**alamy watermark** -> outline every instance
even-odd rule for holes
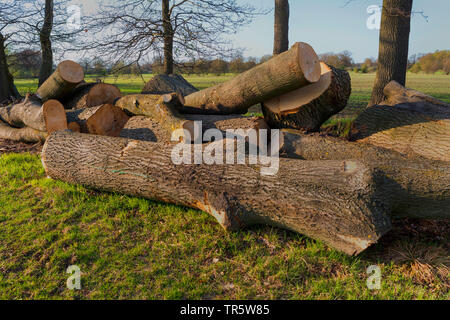
[[[261,175],[267,176],[276,175],[279,170],[280,130],[270,130],[270,140],[269,137],[269,130],[265,129],[230,129],[225,131],[225,137],[222,130],[214,129],[208,129],[203,133],[201,120],[194,123],[194,138],[188,130],[182,129],[175,130],[172,135],[172,141],[179,141],[184,137],[184,141],[179,143],[172,149],[171,158],[173,163],[177,165],[185,164],[230,165],[236,164],[241,165],[247,164],[252,165],[259,165]],[[211,142],[205,146],[202,142]]]
[[[366,24],[368,29],[371,30],[380,30],[381,26],[382,8],[381,6],[377,5],[370,5],[367,9],[367,13],[370,15],[368,19]]]
[[[66,23],[66,27],[70,30],[79,30],[81,27],[81,7],[78,5],[71,5],[67,7],[67,12],[68,18]]]
[[[66,273],[71,274],[69,278],[67,280],[67,288],[70,290],[81,290],[81,271],[79,267],[75,265],[72,265],[67,268]]]
[[[381,288],[381,278],[382,276],[380,267],[376,265],[372,265],[367,268],[366,272],[369,277],[368,278],[366,282],[368,290],[380,290]]]

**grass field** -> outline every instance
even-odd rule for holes
[[[78,186],[47,179],[37,154],[4,153],[0,158],[0,299],[223,299],[450,299],[450,236],[448,223],[410,220],[395,221],[394,230],[375,245],[358,257],[349,257],[329,248],[322,243],[294,233],[267,227],[258,227],[234,233],[225,233],[212,217],[199,211],[117,194],[100,193]],[[450,102],[450,77],[409,75],[409,86]],[[343,117],[353,117],[369,100],[373,75],[353,75],[353,96]],[[81,268],[81,291],[71,291],[65,286],[69,275],[65,271],[72,264]],[[368,276],[366,270],[371,264],[381,267],[381,290],[368,290],[366,283]],[[124,93],[140,92],[143,80],[121,78],[116,83]],[[228,77],[194,77],[187,77],[195,86],[201,88],[223,81]],[[35,90],[35,82],[17,80],[17,85],[22,93]]]

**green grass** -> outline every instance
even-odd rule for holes
[[[385,240],[358,257],[349,257],[301,235],[268,227],[258,227],[234,233],[225,233],[211,216],[198,211],[117,194],[102,193],[46,178],[38,155],[25,154],[5,154],[0,157],[0,204],[0,299],[275,299],[449,299],[448,286],[448,252],[443,246],[449,241],[448,234],[440,241],[427,238],[408,239],[403,237]],[[366,286],[366,268],[374,264],[380,265],[382,272],[382,290],[371,291]],[[71,291],[66,288],[66,268],[75,264],[81,268],[82,291]]]
[[[239,232],[225,233],[212,217],[199,211],[122,195],[97,192],[80,186],[47,179],[38,156],[29,154],[2,154],[0,160],[0,299],[288,299],[450,299],[449,254],[450,233],[431,234],[424,232],[405,232],[412,224],[417,226],[420,222],[396,222],[394,231],[358,257],[349,257],[304,236],[269,227],[257,227]],[[344,120],[331,119],[325,126],[338,126],[341,134],[345,133],[352,118],[369,100],[373,75],[352,74],[353,92],[349,107],[340,115]],[[408,84],[412,87],[450,102],[449,76],[408,75]],[[66,268],[71,265],[78,265],[81,269],[82,291],[72,291],[66,288]],[[116,83],[124,93],[140,92],[144,82],[137,78],[108,78],[107,82]],[[374,264],[380,266],[382,273],[382,289],[373,291],[366,288],[367,267]],[[223,81],[232,76],[228,75],[223,77],[207,76],[192,76],[187,79],[200,89]],[[35,91],[36,82],[27,80],[16,80],[20,92]]]

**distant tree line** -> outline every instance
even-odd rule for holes
[[[410,68],[410,72],[417,73],[421,72],[429,74],[434,73],[450,74],[450,50],[444,50],[442,51],[436,51],[435,53],[431,53],[417,57],[413,57],[414,61],[409,62],[414,62]]]

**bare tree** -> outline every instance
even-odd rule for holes
[[[289,17],[290,13],[289,2],[288,0],[275,0],[275,12],[274,35],[274,47],[273,54],[276,55],[286,51],[289,49]]]
[[[136,0],[126,0],[110,3],[100,2],[100,13],[88,22],[90,35],[88,43],[82,44],[80,48],[90,50],[97,50],[112,61],[126,60],[128,64],[137,63],[143,58],[160,56],[164,56],[164,74],[170,74],[174,72],[175,56],[179,61],[188,60],[198,60],[203,58],[224,57],[230,57],[236,52],[222,35],[226,34],[233,34],[242,26],[252,21],[255,16],[263,12],[248,4],[241,4],[236,0],[150,0],[146,1]]]
[[[378,62],[378,69],[370,103],[369,105],[374,105],[380,102],[384,99],[383,89],[390,81],[394,80],[404,86],[406,81],[406,74],[408,62],[408,56],[410,29],[410,23],[412,11],[412,0],[384,0],[383,3]]]
[[[45,0],[44,17],[44,21],[42,27],[40,31],[40,36],[41,52],[42,62],[39,77],[39,86],[51,75],[53,67],[53,55],[50,36],[52,31],[53,23],[54,5],[53,0]]]
[[[14,81],[9,69],[6,50],[10,39],[13,35],[11,31],[11,27],[19,23],[22,16],[19,7],[19,2],[0,2],[0,103],[10,99],[20,97],[19,93],[14,85]]]

